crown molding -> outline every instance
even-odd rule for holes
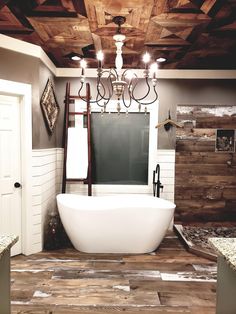
[[[29,43],[1,34],[0,35],[0,47],[6,49],[27,55],[38,58],[47,66],[56,77],[80,77],[81,73],[81,68],[57,68],[52,62],[40,46]],[[158,70],[158,79],[236,79],[236,70],[185,70],[180,69],[176,70],[170,69],[164,69],[162,70]],[[92,78],[97,77],[97,70],[93,68],[86,68],[86,76]],[[143,70],[138,69],[134,71],[140,79],[143,77]]]
[[[49,58],[40,46],[26,42],[1,34],[0,35],[0,47],[9,50],[16,52],[33,57],[40,59],[53,73],[55,76],[56,74],[57,69],[56,67]]]
[[[160,69],[157,73],[157,78],[160,79],[236,79],[236,70],[184,70],[180,69],[176,70],[172,69]],[[81,77],[81,68],[74,69],[76,68],[57,68],[56,77]],[[93,78],[97,78],[97,69],[86,68],[85,71],[86,77]],[[144,70],[140,69],[133,70],[139,78],[143,78],[144,76],[143,74]]]

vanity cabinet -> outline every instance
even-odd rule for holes
[[[9,314],[11,313],[10,308],[10,283],[11,285],[10,278],[10,250],[13,245],[17,242],[18,238],[14,236],[1,236],[0,234],[0,314]]]
[[[217,265],[217,298],[216,313],[219,314],[235,314],[236,312],[236,270],[233,270],[228,264],[223,256],[218,256]]]
[[[216,314],[236,314],[236,238],[212,238],[208,241],[213,245],[219,255],[217,258],[217,285],[216,308]]]

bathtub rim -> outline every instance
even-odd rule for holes
[[[124,207],[137,208],[145,206],[144,203],[137,202],[138,197],[144,201],[148,200],[147,206],[149,207],[156,208],[159,210],[175,210],[176,204],[171,201],[160,198],[155,197],[149,194],[115,194],[90,196],[84,195],[75,194],[67,193],[61,193],[56,195],[56,199],[58,204],[68,207],[72,209],[80,209],[77,204],[72,202],[79,199],[84,199],[88,203],[95,202],[96,199],[98,202],[96,207],[86,208],[86,210],[107,210],[106,205],[104,209],[104,204],[108,203],[101,203],[103,204],[102,208],[99,208],[101,204],[100,205],[99,201],[104,201],[109,200],[109,198],[113,199],[113,202],[116,198],[121,201],[125,201],[125,199],[129,199],[129,204],[123,204],[116,207],[114,203],[112,209],[120,208]],[[129,205],[133,197],[136,205]],[[69,197],[70,202],[67,201]]]

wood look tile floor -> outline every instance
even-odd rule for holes
[[[167,313],[174,314],[181,313],[204,314],[215,313],[216,293],[216,263],[189,253],[185,249],[173,233],[169,233],[164,239],[157,251],[150,254],[135,255],[103,254],[85,254],[72,249],[46,251],[26,257],[21,255],[11,258],[11,265],[11,314],[31,313],[36,314],[69,314],[74,313],[83,314],[94,313],[92,314],[114,313],[141,314]]]

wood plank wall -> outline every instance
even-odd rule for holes
[[[176,205],[175,222],[189,223],[190,222],[206,222],[217,221],[221,222],[230,221],[236,221],[236,154],[231,152],[215,152],[216,132],[217,129],[236,129],[236,106],[192,105],[177,105],[177,120],[184,125],[184,128],[176,130],[176,157],[175,180],[175,201]]]

